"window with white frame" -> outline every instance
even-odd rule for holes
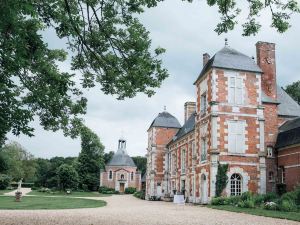
[[[245,153],[245,121],[228,121],[228,152],[233,153],[238,153],[240,154]]]
[[[200,114],[202,115],[206,113],[207,105],[207,97],[206,93],[205,93],[201,95],[200,104]]]
[[[241,195],[242,191],[242,179],[240,175],[235,173],[236,174],[232,174],[232,176],[230,178],[230,192],[231,196],[234,196]]]
[[[205,137],[204,137],[202,138],[201,139],[201,161],[205,161],[207,158],[207,142]]]
[[[280,183],[283,183],[284,185],[285,181],[285,169],[282,165],[279,169],[280,171]]]
[[[228,88],[228,102],[233,104],[237,104],[239,105],[243,104],[243,78],[241,77],[237,74],[238,75],[232,75],[229,77]]]
[[[273,147],[271,146],[267,146],[267,157],[273,157]]]
[[[185,149],[181,151],[181,173],[185,173],[185,169],[186,165],[185,166],[186,162],[185,163],[186,159],[186,150]]]
[[[172,163],[171,164],[172,166],[171,170],[173,175],[177,174],[176,173],[176,167],[177,169],[176,164],[176,154],[172,154],[171,161],[172,159]]]
[[[195,145],[195,141],[192,141],[192,157],[194,158],[196,155]]]
[[[109,180],[112,180],[113,176],[113,174],[111,170],[109,172]]]
[[[270,171],[268,175],[269,175],[269,182],[274,182],[274,175],[273,171]]]

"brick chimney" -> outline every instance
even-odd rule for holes
[[[210,55],[208,53],[204,53],[206,54],[203,54],[203,67],[206,65],[210,58]]]
[[[261,86],[262,84],[262,89],[265,93],[268,96],[275,100],[277,99],[276,74],[276,70],[275,49],[275,45],[274,43],[262,42],[257,42],[256,44],[257,58],[257,62],[258,66],[263,70]]]
[[[196,108],[196,103],[194,102],[186,102],[184,105],[184,123],[186,122],[191,115],[195,112]]]

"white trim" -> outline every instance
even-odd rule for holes
[[[227,156],[233,156],[248,157],[252,157],[257,158],[258,156],[258,154],[250,154],[240,153],[242,154],[238,153],[223,152],[219,152],[221,153],[218,155]]]
[[[285,169],[291,168],[300,167],[300,164],[294,164],[296,165],[284,166]]]
[[[247,172],[243,172],[245,171],[241,168],[239,167],[231,167],[227,173],[228,179],[229,179],[227,184],[226,189],[227,196],[230,196],[230,179],[232,175],[236,173],[242,176],[242,182],[241,186],[242,188],[241,193],[247,192],[248,190],[248,183],[250,179],[250,178]]]
[[[282,157],[288,156],[296,154],[300,154],[300,152],[297,152],[295,153],[286,154],[282,155],[278,155],[278,159],[280,157]]]
[[[227,164],[234,165],[249,166],[257,166],[260,164],[258,163],[249,163],[241,162],[227,161],[223,161],[219,163],[222,164]]]

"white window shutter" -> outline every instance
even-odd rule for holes
[[[233,153],[237,152],[236,151],[236,141],[235,126],[235,122],[231,121],[228,121],[228,152]]]
[[[238,121],[237,124],[237,143],[236,141],[237,147],[237,152],[240,153],[245,153],[245,123],[242,121]]]
[[[236,99],[235,103],[240,104],[242,104],[243,100],[243,82],[242,78],[238,77],[237,76],[236,83],[236,97],[235,101]]]
[[[230,77],[229,79],[229,83],[228,98],[228,102],[230,103],[234,103],[235,101],[235,77]]]

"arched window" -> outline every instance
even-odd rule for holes
[[[134,174],[135,173],[131,172],[131,180],[135,179],[134,178]]]
[[[111,169],[109,172],[109,179],[111,180],[113,176]]]
[[[121,178],[123,181],[124,177],[124,174],[121,174]]]
[[[230,179],[230,191],[232,196],[241,195],[242,189],[241,191],[242,180],[241,176],[238,174],[233,174]]]

